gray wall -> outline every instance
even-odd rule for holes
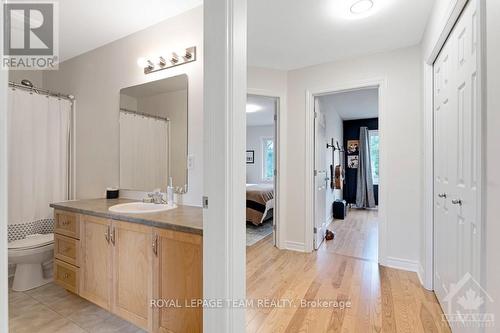
[[[193,155],[194,167],[188,172],[189,182],[189,191],[183,202],[187,204],[200,205],[202,194],[203,158],[203,13],[201,6],[180,15],[79,56],[63,62],[58,71],[45,71],[44,80],[45,88],[75,95],[76,99],[76,176],[77,198],[88,198],[103,197],[106,186],[119,186],[119,111],[120,89],[168,77],[187,74],[189,82],[189,148],[189,153]],[[195,62],[154,73],[145,75],[142,68],[138,67],[136,59],[167,50],[175,50],[196,45],[198,54]]]

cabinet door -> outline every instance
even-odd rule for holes
[[[168,307],[156,308],[154,314],[154,332],[178,333],[185,332],[202,332],[202,308],[183,306],[193,300],[202,299],[202,236],[155,228],[154,232],[157,243],[156,254],[154,260],[154,299],[171,300],[177,300],[182,307]]]
[[[81,265],[80,288],[80,295],[92,302],[106,309],[110,309],[111,291],[111,274],[112,268],[110,236],[109,238],[110,220],[85,215],[81,215],[80,222],[82,223],[81,238]]]
[[[149,305],[152,297],[152,270],[153,266],[152,257],[153,252],[152,235],[152,228],[147,226],[119,221],[113,221],[113,229],[114,234],[113,249],[113,304],[112,308],[114,313],[138,326],[147,330],[151,330],[152,322],[152,309]]]

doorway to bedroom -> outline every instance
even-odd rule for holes
[[[380,176],[379,99],[379,87],[375,86],[323,93],[314,97],[314,215],[314,248],[318,249],[322,243],[326,241],[324,248],[335,253],[377,262],[378,258],[378,234],[379,224],[378,213]],[[329,232],[333,232],[333,239],[327,237]]]
[[[279,98],[251,94],[247,94],[246,117],[247,123],[246,132],[246,246],[256,245],[259,241],[272,237],[273,244],[276,245],[277,215],[276,205],[277,163],[277,144],[278,112]]]

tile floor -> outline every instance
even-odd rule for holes
[[[9,332],[12,333],[47,333],[109,332],[134,333],[144,331],[101,308],[69,292],[53,283],[50,283],[41,287],[25,292],[16,292],[9,289]]]

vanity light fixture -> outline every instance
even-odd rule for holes
[[[144,68],[144,74],[147,74],[180,65],[195,61],[196,59],[196,47],[194,46],[185,49],[179,52],[178,51],[172,52],[168,55],[162,55],[157,57],[154,62],[150,59],[139,58],[138,62],[139,66]]]
[[[353,4],[350,8],[351,13],[354,14],[361,14],[366,12],[372,9],[374,5],[373,0],[360,0],[353,3]]]

